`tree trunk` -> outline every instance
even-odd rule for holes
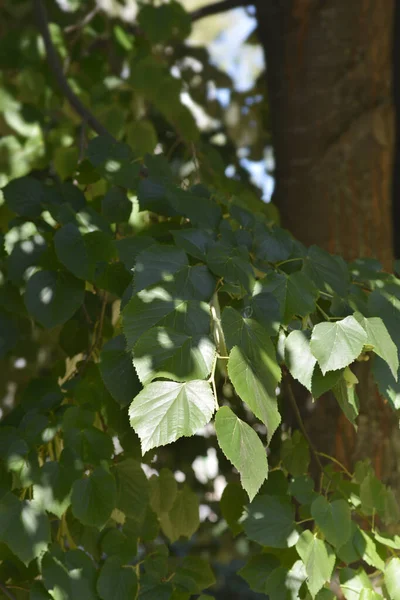
[[[394,151],[394,114],[392,94],[392,36],[395,0],[276,0],[261,2],[257,5],[258,31],[266,56],[268,90],[276,164],[274,201],[279,208],[283,225],[297,238],[307,245],[316,244],[348,260],[369,256],[380,260],[385,269],[392,270],[393,251],[391,189]],[[332,398],[322,398],[315,404],[305,403],[310,409],[307,425],[316,445],[350,465],[359,457],[371,456],[378,475],[400,488],[399,459],[400,453],[397,420],[376,392],[368,373],[361,373],[360,384],[361,407],[357,439],[345,424]],[[339,420],[336,426],[331,426],[334,418]]]

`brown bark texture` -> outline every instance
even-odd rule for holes
[[[393,115],[391,63],[394,0],[276,0],[261,2],[258,6],[259,34],[266,53],[268,86],[276,161],[276,184],[275,201],[279,207],[284,226],[306,244],[316,244],[349,260],[366,256],[377,257],[387,269],[392,267],[391,182],[394,119]]]
[[[316,244],[349,260],[361,257],[373,257],[380,260],[385,269],[392,270],[393,257],[391,191],[394,139],[394,112],[392,96],[392,40],[394,0],[273,0],[257,4],[258,32],[266,56],[268,92],[276,166],[274,200],[280,211],[283,225],[298,239],[307,245]],[[329,395],[315,403],[303,398],[301,409],[305,416],[306,425],[315,444],[319,449],[334,455],[350,467],[360,458],[371,457],[378,475],[400,490],[400,439],[397,419],[378,394],[365,364],[355,368],[360,381],[358,388],[361,404],[358,435],[339,413],[336,401]]]

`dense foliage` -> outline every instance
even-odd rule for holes
[[[141,7],[135,41],[116,23],[110,32],[118,70],[129,64],[129,78],[113,77],[94,55],[79,51],[82,63],[72,79],[114,135],[92,136],[61,100],[44,65],[36,31],[28,26],[2,45],[19,45],[7,67],[2,99],[8,107],[2,125],[13,130],[3,141],[4,158],[0,304],[0,350],[8,387],[0,430],[0,597],[22,599],[180,600],[210,597],[227,575],[221,565],[235,558],[241,577],[253,591],[275,600],[330,600],[339,586],[346,600],[399,599],[400,568],[399,508],[394,494],[375,475],[368,461],[359,461],[352,472],[309,442],[296,401],[293,380],[302,384],[317,403],[331,390],[346,417],[356,428],[359,409],[355,364],[369,360],[380,394],[397,410],[399,406],[400,280],[370,259],[349,263],[314,246],[306,248],[278,225],[275,207],[260,202],[254,190],[224,176],[224,159],[197,128],[189,110],[179,102],[182,80],[169,74],[172,63],[182,52],[181,41],[190,31],[190,19],[177,3]],[[195,477],[194,461],[214,454],[227,484],[220,499],[216,484],[217,473]],[[95,39],[109,17],[82,26],[84,41]],[[69,57],[59,27],[53,24],[52,36],[62,57]],[[298,420],[294,429],[286,427],[283,417],[287,399]],[[177,143],[184,145],[178,160],[172,158]],[[175,131],[175,142],[168,141],[168,131]],[[78,148],[76,130],[84,141]]]

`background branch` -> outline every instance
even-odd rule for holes
[[[211,4],[205,6],[193,11],[190,15],[192,22],[194,22],[203,18],[214,15],[231,10],[237,8],[241,7],[252,6],[256,4],[257,0],[221,0],[221,1]]]
[[[110,132],[103,126],[84,104],[80,100],[73,91],[68,82],[63,72],[62,66],[52,41],[49,29],[46,8],[41,0],[33,0],[38,27],[43,39],[46,51],[47,60],[51,70],[62,92],[69,102],[71,106],[82,119],[86,123],[98,134],[107,136],[111,139],[114,139]]]

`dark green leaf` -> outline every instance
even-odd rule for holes
[[[182,536],[190,538],[198,528],[200,522],[199,517],[199,502],[195,493],[186,485],[178,492],[171,510],[167,513],[163,513],[161,517],[161,525],[165,535],[169,538],[172,543]]]
[[[134,348],[133,363],[140,380],[145,385],[154,379],[162,377],[176,381],[190,381],[196,379],[206,379],[210,374],[214,360],[216,350],[214,344],[208,336],[192,336],[177,332],[172,328],[156,327],[151,329],[140,337]]]
[[[111,223],[119,223],[128,221],[132,211],[132,203],[128,198],[125,192],[121,188],[113,187],[107,192],[102,200],[102,213],[105,219]]]
[[[136,597],[138,586],[136,574],[133,566],[124,566],[122,560],[117,557],[111,557],[106,559],[100,571],[96,586],[98,594],[102,600],[125,600]]]
[[[64,553],[59,548],[55,548],[51,552],[47,552],[43,558],[41,567],[45,587],[52,593],[51,596],[60,600],[69,600],[73,598],[84,598],[88,600],[97,600],[96,587],[96,570],[92,561],[86,553],[81,550],[70,550]],[[53,595],[55,590],[58,595]]]
[[[331,293],[335,293],[342,298],[347,296],[350,279],[349,272],[346,264],[342,258],[337,256],[333,256],[324,250],[316,246],[310,246],[307,256],[304,261],[303,271],[311,278],[318,289]]]
[[[187,265],[187,257],[184,251],[171,246],[156,244],[141,252],[137,257],[134,270],[134,289],[136,293],[156,283],[163,281],[171,281],[174,274]]]
[[[43,210],[42,203],[44,201],[45,189],[42,183],[32,177],[22,177],[22,178],[12,180],[3,190],[5,200],[9,208],[14,212],[22,216],[35,218],[39,216]]]
[[[150,480],[150,505],[157,515],[160,515],[165,512],[169,512],[172,508],[178,491],[177,483],[173,474],[170,470],[163,468],[160,472],[158,477],[153,475]]]
[[[116,506],[117,498],[117,491],[114,477],[102,467],[97,467],[89,476],[75,482],[72,489],[72,495],[71,499],[73,515],[85,525],[101,528],[104,526],[110,517],[113,510]]]
[[[206,261],[207,251],[213,242],[213,238],[210,233],[201,229],[196,229],[192,228],[190,229],[184,229],[176,231],[172,231],[176,245],[181,248],[190,255],[200,260]]]
[[[260,495],[249,505],[248,510],[247,518],[244,522],[244,530],[249,539],[258,543],[264,546],[269,546],[275,548],[287,548],[295,545],[299,537],[296,528],[294,517],[294,507],[286,497],[276,496]]]
[[[127,458],[116,464],[114,470],[117,486],[117,500],[116,505],[127,517],[131,517],[138,521],[143,521],[149,500],[149,484],[139,462],[131,458]]]
[[[299,431],[295,431],[291,437],[283,441],[281,452],[283,465],[287,471],[296,477],[307,473],[310,460],[310,451],[307,442],[304,437]]]
[[[333,389],[342,377],[344,370],[330,371],[323,375],[320,368],[318,364],[314,368],[312,379],[311,388],[313,397],[317,399],[327,392]]]
[[[141,388],[137,375],[133,366],[131,356],[127,353],[125,339],[123,335],[119,335],[104,344],[100,357],[99,369],[103,380],[108,390],[116,401],[122,406],[127,406],[139,392]]]
[[[84,282],[77,279],[68,273],[51,271],[39,271],[30,278],[27,285],[25,293],[25,303],[28,310],[34,318],[47,328],[51,328],[64,323],[73,316],[73,315],[83,303],[84,295]]]
[[[273,294],[277,300],[281,309],[281,314],[286,324],[296,316],[304,317],[315,311],[315,306],[318,293],[312,281],[303,272],[296,272],[290,275],[274,273],[273,275],[267,275],[267,277],[263,282],[263,290]]]
[[[227,282],[238,283],[243,287],[246,292],[251,293],[255,283],[254,272],[249,259],[248,251],[243,248],[236,248],[225,245],[221,243],[217,243],[207,252],[207,263],[209,267],[215,274],[223,277]]]
[[[32,560],[39,557],[47,547],[50,542],[50,525],[46,514],[37,507],[34,501],[25,500],[21,501],[15,496],[9,492],[0,499],[0,541],[6,544],[15,555],[26,565]]]
[[[240,485],[235,483],[230,482],[224,489],[220,502],[220,506],[221,514],[228,524],[233,534],[236,535],[241,532],[243,528],[239,521],[244,511],[244,508],[248,501],[248,497],[246,493]]]
[[[187,556],[176,570],[173,580],[178,589],[193,594],[197,594],[215,583],[215,577],[209,565],[209,561],[196,556],[196,557]]]
[[[351,533],[351,512],[348,503],[344,499],[335,500],[330,503],[322,496],[319,496],[313,503],[311,507],[311,513],[316,523],[324,535],[327,541],[335,547],[339,548],[349,540]]]

